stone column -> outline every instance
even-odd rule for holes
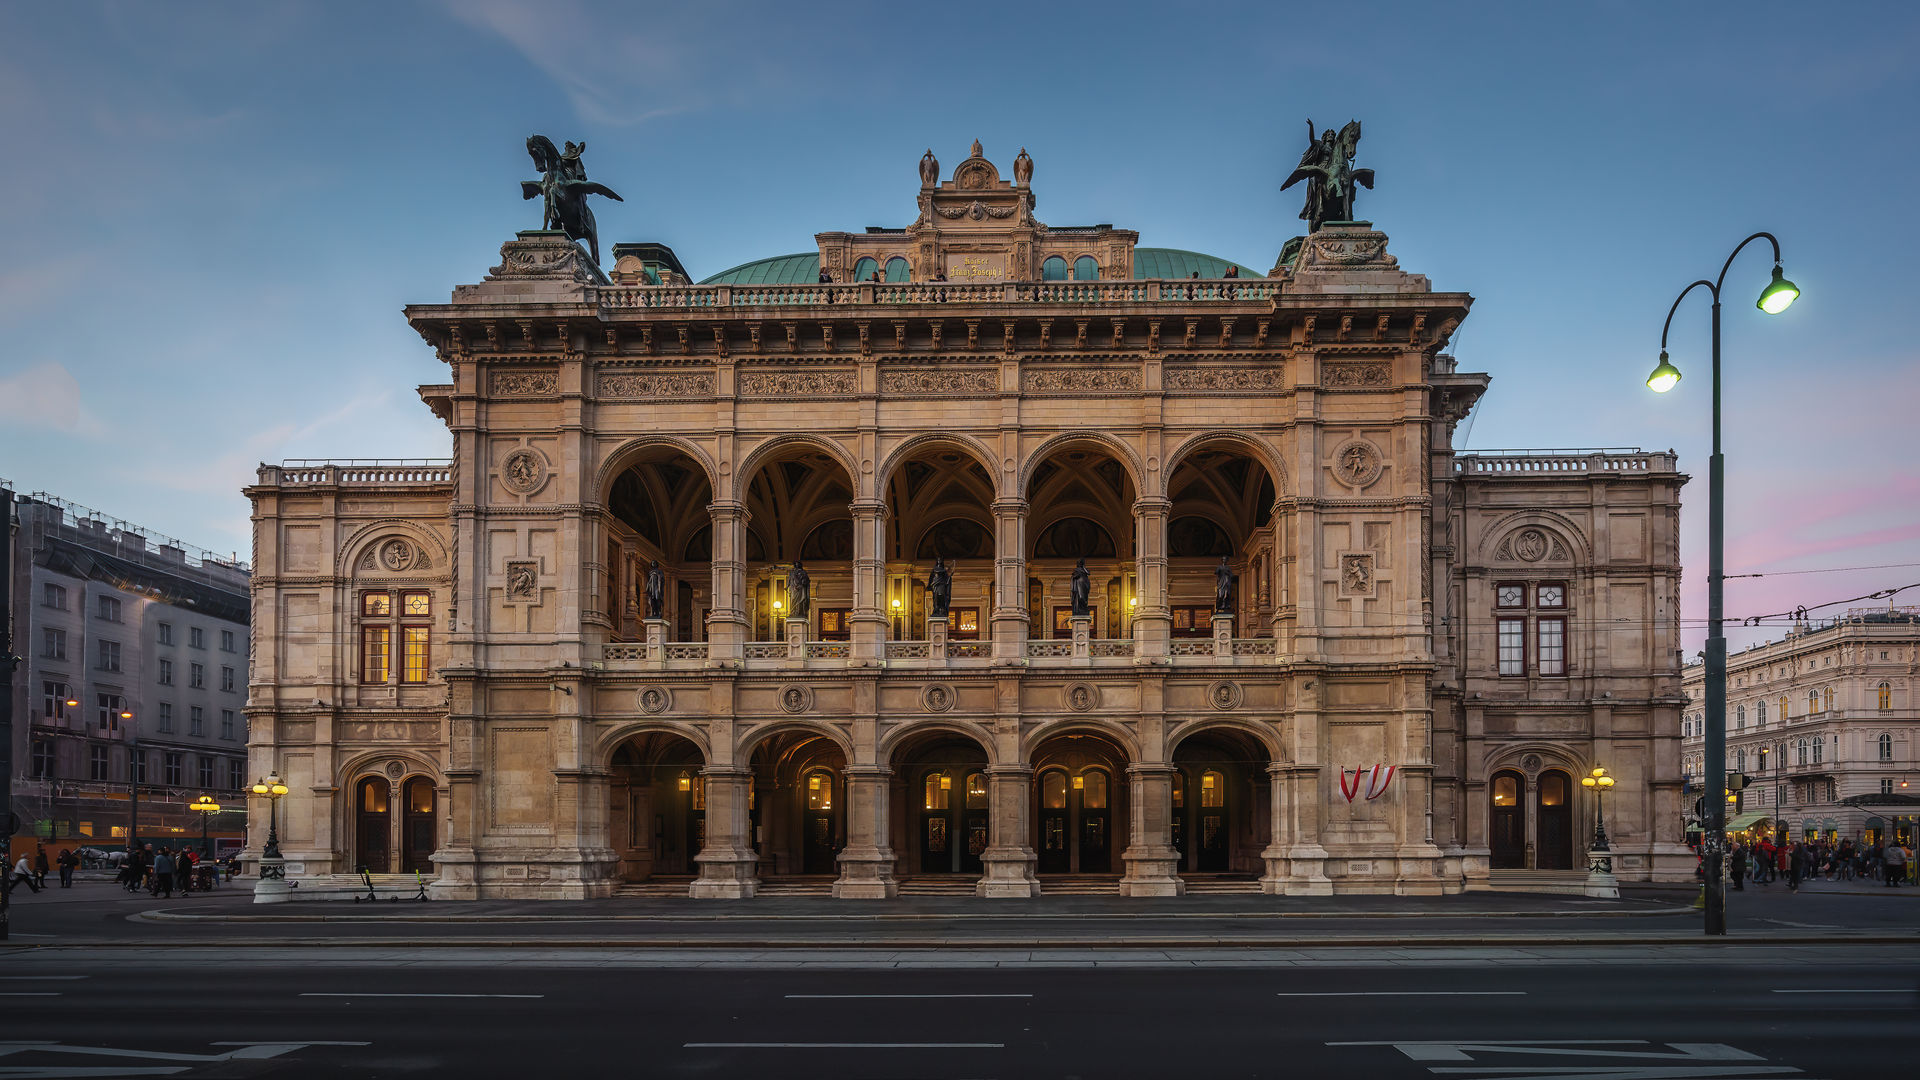
[[[1328,854],[1319,842],[1319,769],[1275,762],[1268,765],[1271,787],[1272,838],[1262,855],[1267,869],[1260,882],[1263,893],[1281,895],[1332,895],[1332,885],[1324,870]]]
[[[993,664],[1001,666],[1019,666],[1025,663],[1026,641],[1030,634],[1029,615],[1026,605],[1025,534],[1028,506],[1024,499],[997,499],[992,507],[995,518],[995,594],[992,615],[992,648]]]
[[[1040,886],[1035,875],[1037,855],[1030,842],[1030,814],[1032,767],[1023,765],[990,765],[987,770],[990,798],[989,846],[982,854],[983,876],[976,887],[976,894],[983,897],[1027,898],[1040,895]]]
[[[885,549],[886,510],[884,502],[873,501],[853,503],[854,534],[853,591],[850,617],[851,667],[878,667],[884,658],[888,628],[886,600]]]
[[[707,618],[709,649],[709,666],[739,668],[750,633],[745,601],[745,528],[749,515],[743,503],[716,501],[709,506],[712,542],[712,591]]]
[[[891,770],[887,766],[864,765],[845,768],[847,842],[839,857],[840,875],[833,885],[833,895],[838,898],[889,899],[897,895],[898,887],[894,874],[895,856],[889,844],[889,807]]]
[[[1177,876],[1179,855],[1171,844],[1171,802],[1173,767],[1166,763],[1135,763],[1128,766],[1130,841],[1122,857],[1127,870],[1119,885],[1120,894],[1126,896],[1175,896],[1184,894],[1184,882]]]
[[[694,859],[701,872],[690,888],[690,897],[700,899],[751,898],[757,890],[756,855],[749,836],[750,820],[747,805],[747,789],[752,780],[751,770],[743,767],[708,765],[701,771],[706,783],[706,839],[701,851]]]
[[[1140,497],[1133,505],[1136,529],[1137,568],[1136,573],[1138,605],[1133,614],[1133,632],[1136,663],[1165,664],[1171,633],[1171,616],[1168,597],[1166,537],[1171,501],[1163,497]]]

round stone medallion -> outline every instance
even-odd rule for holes
[[[786,686],[780,691],[778,700],[781,708],[788,713],[796,714],[805,712],[811,707],[813,696],[809,688],[795,684]]]
[[[510,452],[503,461],[501,472],[502,483],[511,492],[521,495],[531,494],[543,484],[547,474],[547,466],[543,457],[536,451],[523,447]]]
[[[1062,691],[1067,707],[1073,711],[1084,712],[1090,711],[1098,706],[1100,698],[1098,689],[1089,683],[1078,682],[1067,685]]]
[[[933,713],[949,712],[956,703],[957,695],[950,684],[936,683],[924,687],[921,693],[921,703],[924,710]]]
[[[1208,692],[1208,701],[1211,706],[1220,710],[1231,710],[1240,707],[1244,699],[1244,692],[1239,684],[1229,681],[1220,681],[1210,685]]]
[[[1383,468],[1383,460],[1380,450],[1368,441],[1357,439],[1344,443],[1336,449],[1333,460],[1333,472],[1342,483],[1355,487],[1363,488],[1369,486],[1379,478]]]
[[[642,711],[649,714],[658,714],[667,710],[671,704],[670,692],[663,687],[653,686],[644,687],[639,693],[638,700],[639,707]]]

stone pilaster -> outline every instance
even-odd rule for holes
[[[1177,877],[1179,856],[1171,844],[1171,803],[1173,767],[1166,763],[1136,763],[1128,766],[1130,839],[1128,847],[1121,857],[1127,871],[1119,883],[1120,894],[1127,896],[1176,896],[1185,893],[1184,883]]]
[[[989,846],[982,854],[984,873],[976,888],[976,895],[984,897],[1027,898],[1039,895],[1041,890],[1035,873],[1037,854],[1029,843],[1030,827],[1029,806],[1033,771],[1028,765],[990,765],[987,771],[990,796]]]
[[[854,544],[852,608],[850,616],[851,667],[879,667],[884,657],[888,626],[885,600],[886,580],[884,559],[886,520],[885,503],[877,502],[858,502],[853,505]]]
[[[849,766],[845,769],[847,844],[839,856],[840,875],[833,885],[833,895],[838,898],[889,899],[897,895],[898,887],[894,874],[895,856],[889,845],[889,807],[891,770],[884,765]]]
[[[747,795],[748,786],[752,781],[752,771],[743,767],[709,765],[702,770],[706,785],[706,839],[701,852],[693,858],[700,868],[699,876],[690,887],[690,897],[698,899],[749,898],[757,891],[756,854],[751,842]]]
[[[1263,893],[1281,895],[1332,895],[1332,885],[1324,870],[1328,852],[1319,844],[1319,769],[1276,762],[1267,766],[1271,781],[1272,842],[1262,853],[1266,868],[1260,882]]]
[[[745,605],[745,530],[748,514],[744,503],[716,501],[709,506],[713,542],[712,557],[712,596],[707,618],[710,666],[738,667],[744,655],[744,643],[751,636]]]
[[[1138,605],[1133,614],[1133,633],[1136,663],[1163,664],[1167,662],[1172,621],[1168,598],[1168,567],[1166,540],[1171,501],[1163,497],[1141,497],[1133,505],[1136,529]]]
[[[1026,524],[1029,508],[1025,499],[1001,499],[994,502],[996,587],[992,618],[992,654],[995,665],[1018,666],[1025,664],[1026,641],[1030,634],[1029,613],[1024,602],[1026,591]]]

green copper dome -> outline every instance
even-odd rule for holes
[[[776,285],[813,283],[818,280],[819,260],[817,251],[780,256],[748,262],[720,272],[703,280],[701,284]],[[1197,271],[1202,278],[1220,278],[1233,263],[1214,256],[1179,249],[1136,247],[1133,252],[1135,279],[1187,279]],[[1246,277],[1263,277],[1265,273],[1240,265],[1240,275]]]

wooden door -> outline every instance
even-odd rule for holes
[[[1523,869],[1525,865],[1525,842],[1524,809],[1520,798],[1525,782],[1517,772],[1499,772],[1491,778],[1489,789],[1491,802],[1489,824],[1490,867],[1494,869]]]

